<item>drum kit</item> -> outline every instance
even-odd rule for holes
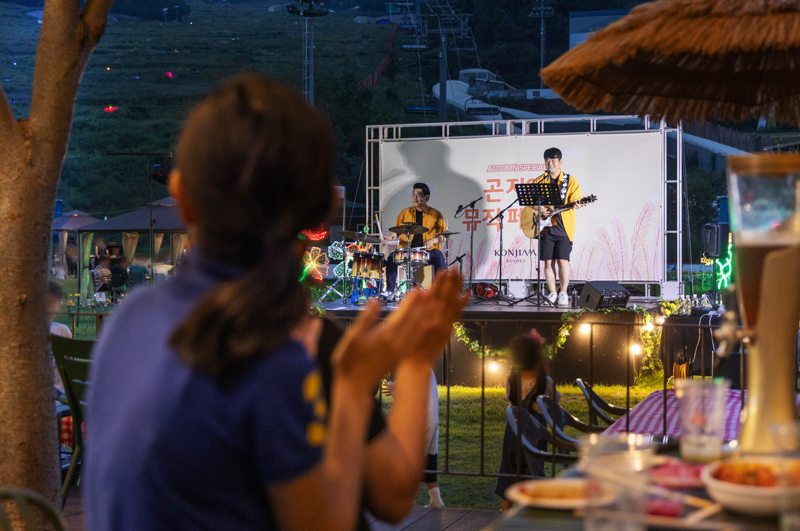
[[[337,250],[341,250],[343,262],[342,274],[333,285],[329,287],[319,300],[326,300],[331,292],[338,294],[345,301],[350,297],[354,303],[373,297],[381,297],[387,302],[398,302],[415,286],[423,287],[413,280],[415,272],[429,263],[430,253],[424,248],[406,248],[395,251],[391,258],[405,274],[405,278],[397,282],[394,292],[382,294],[384,267],[386,260],[384,254],[367,250],[361,250],[360,244],[382,244],[380,237],[352,231],[340,231],[339,235],[346,239],[343,244],[337,242]],[[415,223],[405,223],[387,229],[398,236],[405,235],[410,243],[414,235],[427,233],[430,229]],[[435,235],[448,237],[458,233],[446,231]],[[336,287],[342,284],[340,292]],[[359,250],[351,249],[355,246]]]

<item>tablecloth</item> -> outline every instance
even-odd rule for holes
[[[630,432],[640,434],[664,435],[663,424],[663,391],[655,391],[630,410]],[[723,439],[729,441],[738,439],[742,392],[738,390],[729,390],[726,399],[726,406],[723,430]],[[681,432],[680,427],[678,408],[678,402],[674,390],[667,390],[667,436],[672,437],[679,437]],[[607,436],[625,433],[626,429],[625,414],[602,433]],[[800,406],[800,395],[795,400]]]

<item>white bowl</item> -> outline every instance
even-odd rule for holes
[[[764,516],[778,514],[782,508],[791,509],[800,508],[800,487],[762,487],[737,484],[716,479],[714,475],[719,467],[723,462],[734,463],[739,462],[760,463],[770,465],[778,465],[778,458],[766,456],[762,457],[750,456],[721,461],[716,461],[704,467],[701,473],[701,478],[711,498],[727,509],[744,514]]]

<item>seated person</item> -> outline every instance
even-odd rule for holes
[[[103,256],[99,258],[98,264],[92,272],[92,276],[95,284],[95,292],[105,292],[110,291],[112,276],[110,269],[110,260],[108,256]]]
[[[122,256],[112,261],[111,271],[112,277],[112,287],[116,289],[125,288],[129,287],[131,284],[131,280],[127,268],[127,259],[123,256]]]
[[[506,383],[506,395],[509,406],[518,406],[522,398],[521,406],[529,411],[536,419],[546,424],[536,400],[539,395],[554,396],[554,381],[546,374],[542,354],[542,346],[546,340],[533,329],[529,334],[516,337],[511,342],[510,347],[513,366]],[[504,436],[499,474],[517,474],[516,437],[511,427],[507,425]],[[511,477],[499,477],[495,491],[501,498],[501,509],[505,511],[511,508],[511,502],[504,498],[505,490],[516,481]],[[533,460],[534,471],[528,468],[526,458],[522,456],[520,474],[544,477],[544,462],[538,459]],[[547,450],[547,443],[543,440],[530,442],[542,450]],[[556,394],[556,401],[560,401],[560,394]],[[518,392],[521,380],[522,393]]]
[[[61,311],[63,294],[61,287],[54,282],[50,282],[48,287],[47,304],[48,315],[50,320],[50,334],[69,338],[73,337],[71,332],[68,326],[54,321],[57,314]],[[58,371],[55,365],[55,358],[53,359],[54,375],[54,394],[55,398],[59,398],[64,392],[64,388]]]
[[[447,267],[441,246],[445,241],[445,237],[436,235],[446,230],[446,223],[441,213],[428,205],[431,193],[427,183],[417,183],[413,184],[412,199],[413,206],[401,211],[396,220],[396,225],[407,223],[415,223],[428,229],[427,232],[411,236],[410,248],[424,248],[428,253],[428,264],[433,266],[434,275]],[[398,266],[395,261],[396,251],[388,257],[386,263],[387,289],[390,293],[395,290]],[[381,234],[381,239],[384,244],[390,241],[400,239],[399,247],[406,250],[409,246],[408,237],[404,235],[399,236],[391,232],[387,231]]]
[[[129,275],[132,287],[133,286],[147,283],[148,270],[145,265],[146,261],[144,255],[138,253],[134,255],[133,261],[129,269]]]

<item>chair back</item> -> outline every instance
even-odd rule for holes
[[[563,452],[576,452],[577,448],[573,445],[554,437],[547,427],[527,410],[521,409],[520,414],[520,423],[522,427],[521,441],[526,453],[526,459],[533,458],[547,460],[552,460],[552,453],[540,450],[537,446],[542,439]],[[508,406],[506,410],[507,422],[513,434],[517,437],[517,406]],[[574,463],[579,456],[561,453],[556,453],[556,462],[567,464]]]
[[[112,273],[111,287],[114,288],[120,288],[125,286],[125,279],[123,275],[118,273]]]
[[[31,490],[18,488],[0,488],[0,531],[16,531],[9,510],[16,510],[24,523],[24,531],[35,531],[47,529],[53,529],[57,531],[65,531],[66,527],[64,521],[59,513],[53,505],[41,495]],[[50,524],[45,527],[39,525],[40,519],[36,516],[44,516],[44,520]]]
[[[91,361],[90,355],[95,341],[67,338],[53,335],[51,337],[53,354],[59,371],[73,418],[73,426],[80,426],[84,419],[83,408],[90,383],[89,376]],[[81,429],[74,429],[75,440],[82,443]]]

